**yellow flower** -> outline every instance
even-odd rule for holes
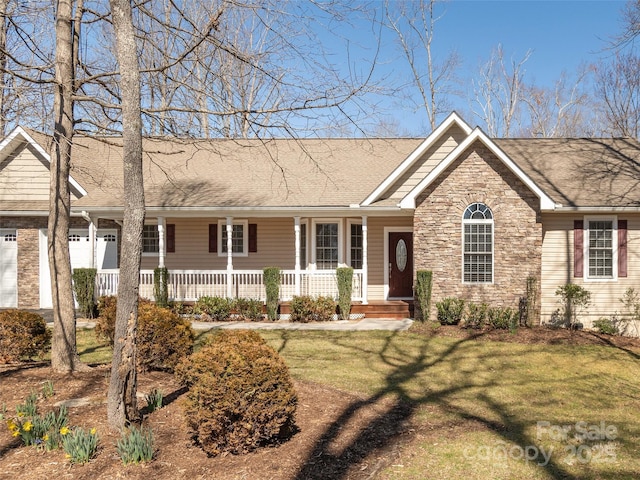
[[[45,434],[42,439],[42,440],[46,442],[46,440],[47,442],[49,438],[48,434]]]
[[[60,434],[64,436],[65,435],[67,435],[70,431],[68,427],[67,426],[63,426],[60,430]]]
[[[12,436],[15,437],[19,436],[20,434],[19,430],[16,430],[12,432]]]
[[[14,431],[18,429],[18,427],[14,421],[12,420],[8,420],[7,423],[8,429],[13,432]]]
[[[90,430],[91,435],[95,435],[97,431],[95,427]]]
[[[32,429],[33,425],[30,421],[27,421],[23,426],[24,431],[28,432],[29,431]]]
[[[22,412],[18,412],[17,416],[20,417],[24,417],[24,413]]]

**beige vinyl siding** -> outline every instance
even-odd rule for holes
[[[209,252],[209,224],[218,224],[221,219],[224,223],[227,219],[211,218],[177,219],[166,218],[166,224],[175,224],[175,253],[166,253],[165,264],[168,269],[191,270],[225,270],[227,266],[227,256],[217,253]],[[234,221],[245,221],[257,224],[257,253],[250,253],[246,256],[233,256],[233,265],[236,270],[260,270],[266,266],[277,266],[283,269],[293,269],[295,262],[294,249],[295,243],[293,218],[278,218],[258,219],[236,217]],[[144,255],[142,262],[142,269],[151,269],[157,267],[158,257]]]
[[[28,148],[21,148],[14,154],[9,156],[0,163],[0,201],[36,201],[40,200],[45,201],[49,199],[49,170]]]
[[[453,151],[466,136],[462,130],[457,126],[453,126],[443,135],[415,162],[413,166],[409,169],[398,179],[390,190],[392,192],[389,198],[403,198],[421,181],[452,151]]]
[[[558,287],[569,282],[580,285],[591,292],[591,303],[586,313],[581,316],[580,321],[587,327],[591,326],[591,322],[603,316],[609,316],[623,313],[623,306],[620,300],[627,288],[632,287],[639,291],[640,281],[640,214],[618,214],[617,219],[628,221],[627,242],[628,257],[627,262],[628,277],[611,280],[586,280],[573,276],[574,249],[573,221],[584,219],[583,214],[543,214],[542,280],[541,287],[541,321],[547,324],[552,313],[560,306],[555,292]],[[585,257],[585,269],[587,266]]]

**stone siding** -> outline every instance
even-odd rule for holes
[[[541,266],[542,228],[539,210],[539,200],[482,142],[475,142],[418,197],[414,220],[414,257],[416,270],[429,270],[433,271],[432,310],[429,318],[435,319],[437,314],[435,303],[447,297],[458,297],[475,302],[485,302],[491,306],[518,308],[519,298],[525,295],[527,276],[535,276],[540,282]],[[491,207],[494,217],[494,282],[490,284],[471,284],[462,282],[462,217],[467,206],[478,201]]]

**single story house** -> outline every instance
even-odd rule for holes
[[[425,139],[207,139],[147,138],[144,143],[146,224],[144,228],[141,295],[153,296],[153,268],[164,265],[169,271],[169,295],[176,301],[193,301],[204,295],[263,298],[262,268],[269,265],[282,268],[282,301],[297,295],[336,295],[335,268],[346,265],[354,267],[354,302],[365,306],[413,300],[416,270],[433,271],[433,302],[453,296],[497,306],[517,307],[530,276],[538,282],[540,322],[547,322],[558,306],[557,287],[572,281],[592,291],[592,301],[585,322],[622,310],[620,299],[628,287],[640,287],[640,142],[627,138],[560,138],[492,139],[453,113]],[[46,250],[51,137],[18,127],[0,143],[0,307],[45,308],[52,306]],[[70,183],[72,191],[70,245],[72,267],[97,267],[99,294],[114,294],[117,287],[123,205],[123,180],[121,138],[99,138],[77,135],[74,140]]]

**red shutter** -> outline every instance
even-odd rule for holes
[[[618,220],[618,277],[627,277],[627,220]]]
[[[257,251],[257,224],[249,224],[249,236],[248,243],[249,253],[256,253]]]
[[[209,224],[209,252],[213,253],[217,252],[217,239],[218,225],[216,224]]]
[[[584,224],[582,220],[575,220],[574,223],[574,277],[583,277],[583,258],[584,254],[583,247],[583,232]]]
[[[166,253],[175,253],[175,224],[166,224]]]

